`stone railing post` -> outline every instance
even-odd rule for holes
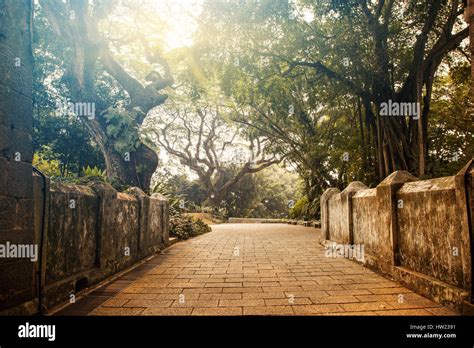
[[[381,259],[384,259],[384,256],[390,256],[392,266],[399,265],[399,253],[398,240],[399,232],[398,215],[397,210],[402,202],[397,201],[396,192],[402,187],[404,183],[420,180],[406,171],[396,171],[383,180],[376,188],[376,195],[378,202],[378,209],[377,214],[381,215],[381,226],[388,226],[388,230],[381,233],[380,238],[382,238],[390,241],[389,245],[382,243],[380,244],[384,246]]]
[[[330,240],[330,231],[329,226],[330,222],[329,217],[329,211],[328,202],[331,197],[335,195],[340,193],[340,190],[336,188],[329,188],[325,190],[320,199],[321,222],[322,237],[326,240]]]
[[[142,257],[148,256],[149,252],[148,248],[149,246],[149,215],[150,197],[145,194],[144,191],[137,187],[133,187],[129,189],[125,192],[137,198],[139,207],[138,212],[138,231],[137,242],[138,248],[139,258],[144,258]]]
[[[356,181],[349,184],[341,193],[341,201],[343,214],[342,219],[344,235],[342,242],[346,244],[353,244],[354,240],[353,230],[352,207],[352,198],[357,191],[368,189],[366,185],[361,182]]]
[[[461,245],[460,255],[462,259],[462,265],[465,283],[463,284],[465,289],[471,289],[471,299],[474,299],[474,295],[472,293],[472,250],[474,250],[473,220],[474,208],[474,160],[470,160],[457,174],[455,177],[455,187],[457,210],[461,216],[460,217],[462,222]]]
[[[160,202],[161,218],[161,225],[162,239],[165,246],[169,246],[169,202],[167,198],[160,194],[156,193],[151,196],[153,200],[157,200]]]
[[[112,232],[107,224],[107,220],[108,208],[112,203],[113,200],[117,199],[117,191],[110,185],[103,183],[94,183],[91,187],[99,197],[99,209],[97,213],[97,231],[98,235],[97,244],[97,259],[98,267],[102,269],[109,266],[110,261],[114,261],[115,251],[111,244],[113,231]]]

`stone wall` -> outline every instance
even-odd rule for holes
[[[374,189],[370,189],[360,182],[351,183],[342,193],[336,189],[329,189],[321,196],[322,228],[325,244],[339,244],[363,246],[364,254],[363,263],[391,276],[416,291],[441,303],[450,304],[461,308],[463,302],[469,300],[472,286],[471,273],[471,240],[472,230],[471,219],[472,209],[471,205],[473,190],[472,182],[473,166],[472,161],[455,176],[443,178],[421,181],[406,172],[396,172],[389,176]]]
[[[56,305],[69,301],[85,288],[89,287],[129,267],[169,245],[169,204],[166,198],[157,194],[148,197],[141,189],[133,188],[124,193],[118,192],[106,184],[95,184],[91,186],[69,185],[54,183],[49,184],[49,179],[35,173],[33,179],[34,205],[29,207],[29,215],[22,215],[34,229],[31,239],[16,239],[8,234],[8,242],[31,243],[39,247],[38,258],[34,263],[27,259],[16,261],[0,259],[1,274],[0,293],[1,302],[0,315],[33,314],[41,311],[46,312]],[[2,215],[2,223],[9,220]]]
[[[130,189],[127,193],[119,193],[107,184],[95,184],[90,187],[75,185],[51,184],[48,208],[46,215],[48,219],[44,254],[46,255],[44,274],[45,281],[42,293],[42,301],[45,310],[70,299],[71,295],[75,295],[81,290],[133,265],[138,261],[159,251],[169,244],[168,222],[169,206],[165,197],[156,194],[150,197],[137,188]],[[42,198],[38,197],[37,202],[41,202]]]
[[[0,245],[4,246],[8,243],[19,245],[33,244],[38,242],[33,225],[33,196],[32,159],[32,79],[33,61],[31,45],[31,21],[32,2],[27,0],[0,0],[0,165]],[[11,313],[33,313],[37,307],[37,284],[35,276],[38,264],[26,258],[9,258],[1,257],[0,262],[0,311],[9,308],[15,308]]]

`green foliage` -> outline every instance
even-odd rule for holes
[[[308,197],[297,214],[313,218],[319,215],[319,197],[327,187],[343,188],[352,181],[359,180],[372,187],[379,183],[386,168],[378,172],[378,163],[387,164],[387,172],[391,171],[392,159],[404,158],[405,163],[392,165],[416,172],[417,152],[417,137],[410,133],[415,125],[411,120],[394,119],[394,127],[385,122],[379,139],[376,111],[380,98],[395,96],[405,99],[412,96],[400,87],[415,84],[406,82],[413,68],[414,42],[426,23],[435,2],[412,1],[385,3],[381,15],[390,17],[385,31],[381,26],[375,35],[362,6],[367,2],[368,11],[375,12],[374,2],[351,0],[301,0],[290,3],[286,1],[264,0],[235,6],[207,1],[203,13],[203,23],[200,27],[193,53],[200,62],[201,76],[210,76],[208,83],[218,83],[235,109],[231,119],[252,126],[254,135],[269,136],[272,140],[272,152],[286,155],[289,162],[295,165],[304,183],[303,193]],[[469,94],[469,65],[461,52],[454,51],[444,54],[443,66],[436,74],[431,110],[428,120],[428,138],[427,177],[450,175],[467,162],[474,151],[472,143],[472,118],[467,101]],[[426,52],[430,51],[442,31],[450,12],[451,2],[442,2],[435,22],[427,38]],[[376,144],[385,144],[386,149],[404,149],[395,155],[378,153]],[[377,40],[384,37],[380,44],[381,57],[373,56]],[[313,67],[292,65],[292,62],[314,63]],[[458,17],[454,32],[458,33],[463,27]],[[466,52],[466,46],[463,42],[460,46]],[[466,69],[457,67],[464,64]]]
[[[77,118],[73,118],[69,116],[58,116],[54,114],[54,110],[45,107],[42,111],[34,114],[34,124],[33,147],[35,153],[41,153],[41,157],[45,160],[50,161],[54,160],[59,162],[59,171],[61,176],[76,176],[80,175],[82,168],[87,165],[95,166],[103,168],[104,164],[101,154],[94,143],[90,141],[89,137],[84,129],[84,125]],[[39,105],[37,107],[44,107]]]
[[[448,176],[456,174],[472,157],[474,153],[474,119],[472,116],[471,93],[471,68],[469,64],[465,63],[452,66],[449,74],[438,76],[433,93],[433,98],[431,110],[431,121],[429,127],[429,149],[430,163],[429,172],[432,177],[434,173],[440,176]]]
[[[42,13],[41,7],[35,2],[35,19],[33,28],[35,32],[33,36],[33,47],[35,61],[33,75],[33,152],[41,154],[42,160],[51,161],[59,161],[59,174],[55,173],[54,177],[61,177],[79,176],[83,167],[88,165],[104,168],[105,164],[99,148],[91,139],[82,121],[78,117],[57,114],[57,98],[65,99],[69,94],[62,78],[55,78],[64,74],[69,62],[69,55],[63,53],[67,50],[63,41],[57,40],[51,26]]]
[[[422,31],[434,2],[410,1],[382,2],[381,17],[387,16],[387,27],[380,26],[375,38],[362,6],[366,2],[369,11],[375,12],[374,1],[344,0],[261,0],[236,3],[221,1],[204,1],[194,46],[167,51],[163,42],[154,35],[164,29],[153,17],[135,22],[137,28],[153,36],[148,45],[150,50],[167,56],[177,85],[183,85],[188,89],[186,95],[176,99],[176,108],[219,103],[219,111],[227,122],[246,126],[242,132],[253,137],[265,136],[272,140],[268,152],[286,156],[286,164],[296,168],[300,181],[274,167],[262,173],[247,176],[215,202],[208,198],[209,188],[183,174],[162,178],[153,190],[170,198],[172,212],[197,211],[212,205],[212,210],[227,216],[246,217],[281,217],[288,213],[288,201],[298,201],[289,214],[294,218],[313,218],[319,215],[319,197],[328,186],[343,188],[351,181],[358,180],[373,187],[381,180],[377,173],[377,144],[386,144],[393,137],[396,149],[416,139],[415,130],[407,139],[398,139],[399,133],[378,139],[376,118],[363,111],[368,108],[375,109],[381,95],[397,95],[412,70],[415,37]],[[68,68],[74,65],[68,44],[55,39],[51,26],[36,3],[34,46],[35,52],[34,90],[34,163],[55,180],[82,183],[98,180],[105,181],[104,161],[99,149],[79,119],[54,114],[56,97],[69,95],[64,82],[68,77]],[[470,64],[458,49],[444,57],[442,68],[436,74],[427,128],[428,138],[427,178],[454,174],[471,158],[474,151],[472,111],[470,107]],[[109,139],[107,145],[121,154],[134,151],[141,145],[136,119],[144,118],[140,110],[126,110],[131,98],[101,64],[96,65],[94,90],[108,109],[97,117]],[[134,40],[130,49],[117,50],[116,60],[126,65],[140,81],[145,81],[151,66],[145,59],[141,40]],[[445,21],[451,11],[450,2],[442,1],[433,28],[426,39],[426,55],[444,29]],[[117,43],[128,36],[131,26],[126,23],[128,17],[118,15],[118,25],[113,21],[103,22],[111,25],[107,37]],[[115,9],[113,3],[99,1],[97,5],[104,16]],[[219,175],[222,181],[231,178],[238,169],[228,165]],[[320,63],[327,70],[291,65],[295,61]],[[191,235],[191,229],[184,220],[176,224],[179,235]],[[378,34],[382,38],[380,47],[381,57],[373,55]],[[408,147],[402,154],[410,160],[417,157]],[[400,129],[411,131],[414,123],[400,123]],[[145,163],[136,163],[136,172],[146,171]],[[121,182],[111,182],[121,191],[127,187]],[[458,17],[455,27],[457,33],[464,25]],[[362,94],[369,95],[368,107],[362,101]],[[178,141],[186,136],[185,132],[170,141]],[[328,70],[340,78],[329,78]],[[194,128],[191,121],[185,126]]]
[[[105,114],[106,124],[107,124],[106,129],[107,134],[112,141],[114,149],[121,154],[133,152],[135,150],[139,147],[141,143],[135,119],[137,118],[140,111],[129,112],[120,108],[109,108]]]
[[[289,215],[291,219],[299,219],[306,220],[308,217],[308,212],[309,200],[307,196],[304,196],[298,200],[290,211]]]
[[[145,39],[154,54],[157,37],[159,19],[151,4],[145,5],[128,2],[118,6],[112,1],[96,1],[88,7],[92,11],[76,11],[76,21],[68,21],[66,15],[75,5],[70,1],[56,2],[54,11],[46,11],[41,1],[34,1],[35,16],[33,42],[35,61],[34,79],[35,137],[35,151],[41,150],[42,145],[49,145],[60,159],[62,175],[80,176],[82,167],[89,166],[104,169],[106,163],[114,163],[111,158],[104,160],[104,156],[121,157],[126,153],[132,153],[140,147],[138,127],[145,116],[139,108],[146,109],[141,100],[133,104],[137,109],[124,111],[131,103],[131,97],[126,84],[113,72],[107,69],[96,53],[102,48],[106,49],[112,41],[126,36],[133,32],[139,32]],[[144,89],[148,85],[144,78],[151,70],[156,68],[146,57],[141,40],[132,40],[126,50],[114,49],[113,56],[116,66],[125,66],[122,77],[130,72],[130,80],[136,77],[135,87],[142,83]],[[138,185],[146,184],[154,169],[148,164],[156,162],[150,159],[149,163],[137,163],[137,167],[130,169],[130,165],[135,165],[135,160],[128,164],[117,161],[109,169],[109,175],[115,177],[122,175],[121,180]],[[94,103],[96,108],[96,122],[90,122],[84,118],[54,115],[56,99],[69,99],[73,102],[81,102]],[[87,40],[71,39],[71,35],[84,36],[96,42],[93,50],[88,49]],[[62,29],[58,34],[51,23],[55,17]],[[92,24],[99,28],[94,32],[95,38],[90,38]],[[129,165],[128,171],[117,167]],[[148,152],[141,146],[139,154]],[[123,11],[123,7],[127,7],[128,11]],[[153,39],[148,35],[153,32]],[[131,15],[135,20],[130,22]],[[124,186],[121,182],[117,186]]]
[[[193,218],[195,232],[197,235],[205,233],[211,232],[211,227],[205,223],[202,219],[199,219]]]
[[[220,220],[229,217],[251,217],[280,218],[287,217],[289,209],[288,205],[290,201],[295,200],[299,197],[298,188],[300,181],[297,175],[277,166],[273,166],[258,173],[246,176],[235,185],[228,192],[224,192],[218,201],[206,198],[206,191],[197,181],[191,180],[185,175],[162,176],[154,186],[153,192],[162,194],[169,199],[171,208],[175,212],[198,212],[205,211],[210,213]],[[227,177],[233,177],[237,168],[230,167],[225,169],[221,175],[225,175],[221,179],[225,181]]]
[[[202,201],[203,193],[200,189],[197,183],[190,182],[184,175],[170,175],[172,176],[161,177],[157,183],[153,186],[152,193],[159,193],[167,197],[169,201],[171,211],[176,213],[188,211],[197,211]]]
[[[90,166],[85,167],[87,168],[83,168],[83,176],[86,177],[95,177],[100,178],[105,181],[107,180],[106,170],[102,170],[96,167],[91,168]]]
[[[45,153],[35,153],[33,159],[33,166],[34,166],[40,170],[41,172],[50,177],[57,177],[61,176],[60,167],[60,161],[58,160],[50,159],[52,160],[47,160],[45,155],[43,154]]]
[[[130,188],[130,185],[117,180],[110,181],[107,177],[106,171],[95,166],[91,168],[90,166],[83,168],[80,175],[65,175],[61,173],[59,160],[45,160],[42,153],[35,153],[33,164],[34,165],[45,174],[54,182],[59,182],[67,184],[88,185],[99,182],[108,183],[118,191],[123,192]]]
[[[106,182],[111,184],[116,189],[121,192],[126,190],[129,186],[127,186],[115,181],[109,182],[105,171],[96,166],[92,167],[88,166],[82,169],[79,174],[72,174],[64,171],[60,161],[57,159],[58,155],[53,152],[51,148],[47,146],[43,146],[41,151],[34,153],[33,161],[33,165],[49,177],[54,182],[59,182],[69,184],[85,185],[96,182]]]
[[[271,218],[287,218],[289,209],[288,205],[290,201],[295,201],[299,195],[297,191],[299,180],[297,174],[289,172],[285,169],[275,165],[258,173],[250,175],[241,180],[233,189],[224,196],[224,199],[227,203],[227,216],[232,217]]]
[[[179,239],[186,239],[205,233],[210,232],[211,228],[200,219],[196,219],[191,216],[176,214],[178,215],[172,215],[170,219],[170,235]]]

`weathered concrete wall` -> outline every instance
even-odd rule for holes
[[[50,193],[49,222],[50,229],[47,234],[46,252],[46,286],[60,280],[82,273],[95,267],[97,254],[97,223],[99,203],[99,198],[91,188],[82,186],[74,186],[58,184],[53,184]]]
[[[148,239],[143,243],[142,249],[146,251],[148,247],[152,249],[158,247],[161,243],[169,244],[169,205],[167,199],[163,195],[159,194],[152,194],[150,201],[150,206],[148,216],[149,231],[151,231],[147,235]],[[154,236],[153,231],[155,231],[155,235]],[[163,231],[159,233],[158,231]]]
[[[368,189],[359,191],[354,195],[352,200],[353,208],[353,231],[354,239],[353,243],[359,245],[364,245],[366,262],[372,263],[377,256],[383,259],[388,259],[392,257],[391,252],[387,252],[386,246],[390,244],[390,238],[389,229],[385,227],[380,214],[375,213],[373,209],[378,204],[377,197],[377,189]]]
[[[353,243],[354,238],[353,227],[353,221],[352,216],[353,212],[352,205],[352,198],[358,191],[368,189],[365,185],[359,182],[352,182],[343,192],[332,194],[327,201],[328,208],[324,210],[332,216],[337,217],[337,219],[331,219],[331,223],[327,225],[328,240],[336,240],[345,243]]]
[[[138,261],[165,247],[169,243],[168,222],[168,201],[162,196],[148,196],[137,188],[130,189],[127,193],[119,193],[107,184],[95,184],[90,187],[75,185],[51,184],[49,197],[47,241],[45,253],[47,256],[45,268],[45,285],[43,293],[43,305],[46,310],[53,306],[65,301],[82,289],[131,266]],[[41,202],[42,197],[36,197]]]
[[[328,210],[330,213],[331,217],[339,217],[336,219],[332,219],[329,225],[329,235],[331,240],[335,240],[348,241],[349,232],[348,230],[344,230],[343,225],[343,221],[342,221],[345,217],[345,208],[342,203],[342,199],[340,193],[330,198],[328,205]]]
[[[399,255],[400,265],[438,279],[449,284],[468,289],[469,287],[468,277],[464,275],[462,264],[463,260],[460,256],[463,246],[463,222],[458,213],[459,208],[457,203],[454,177],[437,179],[405,184],[397,193],[397,197],[403,205],[397,211],[397,217],[399,225]]]
[[[342,244],[350,244],[363,245],[365,253],[363,263],[396,278],[407,286],[437,301],[461,306],[462,302],[468,299],[471,292],[471,244],[472,226],[469,220],[472,208],[468,201],[473,196],[472,173],[472,160],[457,176],[421,181],[406,172],[396,172],[388,177],[374,189],[365,189],[361,183],[352,183],[343,192],[333,189],[328,189],[321,198],[322,230],[326,243],[330,241]]]
[[[31,46],[31,0],[0,0],[0,164],[0,244],[29,245],[37,243],[33,223],[33,203],[32,152],[32,80],[33,60]],[[10,309],[11,313],[33,313],[38,305],[36,300],[37,290],[35,275],[37,264],[26,258],[0,258],[0,311]]]
[[[335,220],[330,217],[330,211],[328,202],[331,198],[331,197],[340,193],[339,189],[335,188],[328,188],[322,195],[320,199],[321,219],[321,226],[323,237],[327,240],[331,240],[329,226],[329,220]]]

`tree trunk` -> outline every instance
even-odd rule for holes
[[[471,89],[472,91],[471,96],[474,100],[474,64],[472,59],[474,59],[474,1],[472,0],[468,0],[468,5],[465,11],[464,19],[469,25],[470,50],[471,52],[471,77],[472,75],[471,84]]]
[[[83,102],[95,103],[95,118],[81,117],[91,137],[98,145],[104,157],[108,177],[126,184],[139,187],[148,192],[152,176],[158,165],[158,155],[143,143],[125,153],[118,153],[114,147],[114,140],[107,135],[107,123],[105,118],[109,105],[95,93],[95,72],[96,66],[99,61],[107,72],[115,79],[128,94],[131,100],[127,108],[128,112],[137,107],[141,110],[134,120],[134,127],[139,128],[149,111],[166,100],[166,96],[158,92],[172,83],[172,79],[169,75],[169,68],[161,57],[154,56],[147,50],[146,58],[151,63],[159,63],[166,66],[167,75],[163,78],[158,74],[150,75],[149,85],[144,86],[124,70],[115,60],[108,47],[108,42],[102,38],[98,29],[101,18],[98,14],[92,13],[89,2],[85,0],[77,0],[65,4],[49,0],[40,0],[41,8],[58,38],[63,40],[65,44],[70,46],[71,63],[63,77],[63,81],[69,90],[71,102],[85,103]],[[62,16],[58,7],[65,7],[61,10],[65,13],[73,11],[75,15],[75,20],[70,20],[66,17]]]
[[[418,161],[418,176],[421,177],[425,175],[426,162],[426,158],[425,149],[426,148],[424,128],[424,116],[421,111],[421,107],[423,100],[423,68],[421,67],[418,73],[417,82],[417,106],[418,118],[417,122],[418,126],[418,156],[419,154]]]

